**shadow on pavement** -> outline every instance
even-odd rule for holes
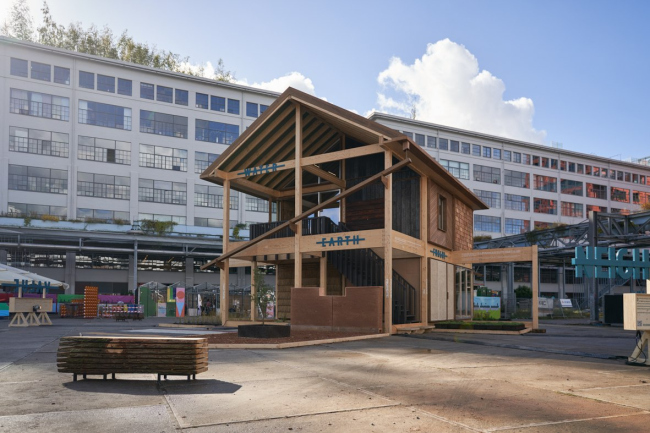
[[[161,389],[167,390],[168,388],[175,393],[188,394],[230,394],[234,393],[240,389],[242,385],[211,379],[199,379],[190,381],[182,380],[173,380],[161,381],[159,386],[156,380],[126,380],[118,379],[114,380],[110,379],[105,381],[98,378],[88,378],[76,382],[72,381],[61,384],[66,388],[75,391],[82,392],[121,394],[151,396],[158,395]]]

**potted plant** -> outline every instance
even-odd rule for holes
[[[275,301],[275,293],[273,288],[264,281],[264,275],[258,267],[254,272],[253,277],[253,285],[255,289],[255,293],[253,299],[255,304],[256,310],[260,309],[262,324],[242,325],[238,327],[238,336],[250,338],[281,338],[290,336],[290,326],[286,325],[265,325],[266,311],[268,304]],[[255,319],[255,312],[251,310],[251,320]]]

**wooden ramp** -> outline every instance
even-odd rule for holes
[[[159,381],[161,376],[174,375],[187,376],[188,380],[199,373],[207,371],[208,367],[208,346],[207,339],[203,338],[134,337],[100,337],[91,336],[87,337],[65,337],[61,338],[57,355],[57,363],[58,371],[62,373],[72,373],[75,381],[78,375],[103,375],[105,380],[109,373],[114,379],[116,373],[144,373],[157,374]]]

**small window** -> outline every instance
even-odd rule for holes
[[[51,65],[47,64],[44,64],[32,61],[31,64],[31,78],[44,81],[51,81]]]
[[[129,96],[132,96],[132,81],[126,79],[118,78],[118,94]]]
[[[491,158],[491,148],[486,146],[483,146],[483,157],[487,158]]]
[[[450,143],[450,151],[455,152],[459,152],[459,142],[454,140],[451,140]]]
[[[461,153],[469,155],[471,151],[471,145],[468,143],[463,143],[465,142],[461,143]]]
[[[154,100],[154,85],[152,84],[145,83],[141,83],[140,88],[140,98],[145,99]]]
[[[209,102],[208,95],[206,94],[196,93],[195,106],[197,108],[209,109]]]
[[[447,199],[439,194],[438,199],[438,229],[442,231],[447,231]]]
[[[157,95],[156,100],[162,102],[172,103],[173,101],[173,88],[169,87],[161,86],[157,86]]]
[[[70,69],[56,66],[54,66],[54,82],[57,83],[61,84],[70,85]]]
[[[115,93],[115,77],[108,76],[97,74],[97,90],[106,92]]]
[[[260,115],[265,112],[268,108],[268,105],[266,105],[260,104],[259,109]]]
[[[188,106],[188,91],[179,89],[175,89],[175,104],[180,105]]]
[[[425,146],[425,136],[422,134],[415,133],[414,138],[415,143],[420,146],[423,147]]]
[[[240,113],[240,101],[238,100],[232,99],[228,99],[228,103],[227,110],[228,113],[233,114],[239,115]]]
[[[493,159],[501,159],[501,149],[495,148],[493,150]]]
[[[481,156],[481,146],[479,145],[474,145],[473,143],[472,148],[472,155],[475,156]]]
[[[503,158],[501,158],[505,161],[511,161],[511,151],[505,150],[503,152]]]
[[[258,116],[258,104],[249,102],[247,102],[246,105],[246,116],[251,117],[257,118]]]
[[[447,139],[439,138],[438,141],[439,149],[442,150],[448,150],[448,141]]]
[[[85,72],[80,70],[79,75],[79,87],[83,88],[94,89],[95,87],[95,82],[94,73]]]
[[[432,136],[427,136],[427,147],[431,148],[435,148],[437,147],[436,142],[436,137]]]
[[[28,78],[28,61],[26,60],[11,58],[10,74],[16,76]]]
[[[214,111],[225,112],[226,110],[226,100],[224,97],[212,96],[210,98],[210,109]]]

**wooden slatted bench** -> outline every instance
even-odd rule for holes
[[[62,337],[60,341],[57,356],[57,365],[59,373],[72,373],[74,382],[80,374],[85,379],[87,375],[102,375],[105,381],[110,373],[115,380],[115,373],[148,374],[156,374],[160,383],[161,376],[176,375],[187,376],[187,380],[196,379],[196,374],[208,371],[208,344],[205,338],[130,337],[114,336],[105,337],[83,336],[81,337]]]

